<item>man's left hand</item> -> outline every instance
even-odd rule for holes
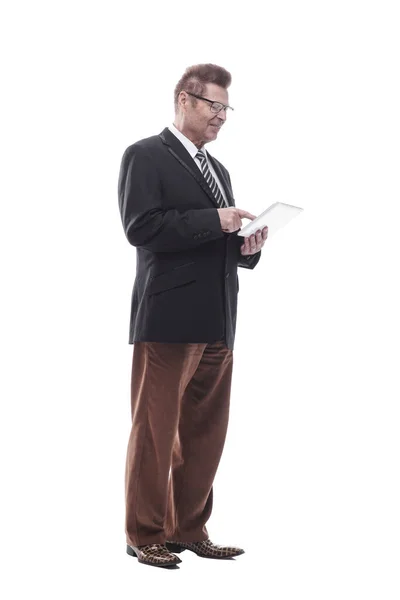
[[[258,252],[263,247],[268,236],[268,225],[261,230],[257,230],[254,234],[244,238],[244,244],[240,247],[242,255],[252,255]]]

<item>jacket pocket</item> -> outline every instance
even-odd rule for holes
[[[190,262],[176,267],[170,271],[154,277],[149,283],[147,289],[148,295],[152,295],[196,281],[196,277],[193,268],[194,262]]]

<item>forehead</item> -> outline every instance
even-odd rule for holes
[[[228,98],[228,94],[227,90],[215,84],[210,83],[206,85],[206,91],[204,96],[211,100],[220,102],[224,104],[228,104],[229,99]]]

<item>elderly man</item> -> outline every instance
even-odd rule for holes
[[[172,566],[182,561],[176,554],[188,549],[204,558],[224,558],[236,556],[245,552],[240,548],[215,544],[210,539],[205,525],[212,512],[213,482],[222,453],[227,431],[239,284],[237,266],[253,269],[259,260],[268,232],[267,227],[245,239],[237,235],[243,218],[254,219],[254,215],[235,206],[229,174],[225,167],[204,148],[217,137],[230,109],[227,90],[232,77],[224,68],[211,64],[201,64],[187,69],[175,88],[175,121],[159,134],[139,141],[128,147],[123,154],[118,185],[119,207],[125,234],[130,244],[136,247],[136,274],[131,301],[129,343],[134,344],[131,381],[131,403],[132,427],[127,450],[125,483],[126,495],[126,530],[127,552],[143,563],[159,566]]]

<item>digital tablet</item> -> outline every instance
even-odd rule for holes
[[[251,221],[240,230],[238,231],[237,235],[247,237],[258,230],[268,225],[268,240],[276,231],[285,226],[288,222],[301,213],[305,209],[280,202],[276,202],[269,207],[255,219]]]

